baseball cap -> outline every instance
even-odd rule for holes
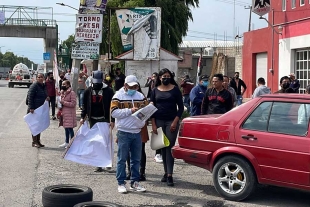
[[[102,83],[103,81],[103,72],[98,70],[97,71],[93,71],[92,74],[92,83]]]
[[[202,81],[200,80],[204,81],[208,81],[209,80],[209,76],[207,75],[202,75],[199,77],[199,81]]]
[[[130,86],[138,85],[138,82],[136,76],[132,75],[128,75],[125,79],[125,83],[129,85]]]

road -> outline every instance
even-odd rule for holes
[[[94,168],[74,163],[60,158],[64,150],[57,147],[64,142],[64,130],[58,127],[57,121],[51,121],[51,126],[46,131],[42,133],[41,140],[47,147],[39,149],[31,147],[31,135],[23,119],[26,112],[25,100],[28,89],[23,87],[7,88],[7,81],[0,80],[0,101],[1,105],[0,116],[0,165],[0,207],[37,207],[42,206],[41,197],[42,191],[44,187],[56,184],[76,184],[90,186],[94,192],[94,200],[111,202],[126,206],[182,206],[205,207],[259,207],[272,206],[276,207],[291,206],[298,207],[309,206],[310,200],[310,192],[267,186],[260,186],[252,197],[242,202],[233,202],[222,199],[215,190],[212,183],[212,177],[210,173],[203,169],[189,165],[179,160],[176,161],[174,178],[175,180],[175,187],[168,187],[159,181],[163,174],[163,166],[153,161],[154,153],[147,143],[147,169],[146,171],[147,181],[142,184],[147,188],[147,192],[143,193],[130,192],[127,194],[118,194],[115,174],[106,172],[98,173],[93,172]]]

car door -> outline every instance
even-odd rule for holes
[[[306,121],[300,122],[299,112],[301,108],[306,109],[310,105],[297,102],[281,102],[267,101],[261,103],[251,112],[245,116],[245,119],[236,126],[235,133],[236,143],[240,146],[246,149],[255,156],[259,165],[263,179],[267,182],[274,181],[302,185],[309,185],[309,166],[310,162],[309,151],[310,141],[308,133],[309,115],[306,115]]]

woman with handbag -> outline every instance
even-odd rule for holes
[[[150,100],[158,110],[153,114],[152,119],[152,129],[153,133],[157,134],[157,128],[161,127],[164,133],[169,140],[170,145],[161,149],[162,156],[165,174],[161,180],[161,182],[166,182],[168,186],[174,186],[173,177],[172,178],[174,163],[174,159],[171,150],[175,143],[176,142],[179,125],[179,120],[181,117],[184,110],[182,95],[180,90],[177,84],[172,73],[169,69],[165,68],[159,71],[155,87],[152,92]]]
[[[28,106],[27,113],[34,113],[34,110],[38,108],[44,104],[45,100],[49,100],[49,99],[45,85],[43,82],[44,82],[44,75],[40,73],[37,76],[36,82],[33,83],[30,87],[27,95],[27,99],[26,103]],[[40,141],[40,134],[39,134],[35,136],[32,135],[32,147],[38,147],[36,148],[44,147],[44,146]]]
[[[77,126],[76,109],[76,95],[72,89],[71,90],[71,86],[70,81],[66,80],[62,82],[61,90],[62,88],[61,98],[60,102],[62,105],[61,113],[63,124],[64,129],[65,127],[65,137],[66,135],[65,143],[59,145],[60,148],[64,147],[66,148],[67,147],[69,143],[69,139],[74,137],[74,133],[73,128]]]

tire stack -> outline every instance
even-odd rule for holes
[[[118,207],[118,205],[107,202],[97,201],[93,201],[93,193],[92,189],[86,186],[79,185],[65,184],[59,184],[61,185],[56,185],[45,187],[42,192],[42,203],[44,207],[100,207]]]

